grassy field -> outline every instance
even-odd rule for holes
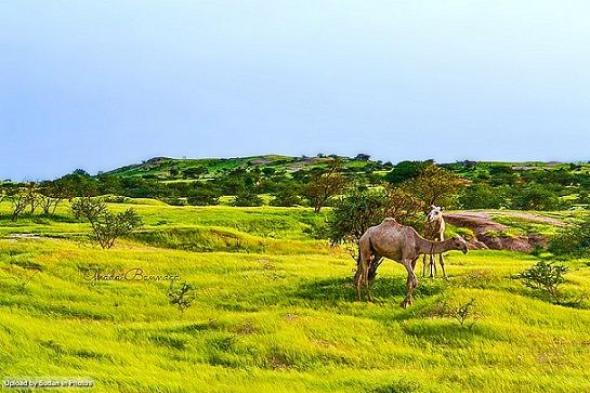
[[[3,378],[93,378],[96,392],[446,392],[551,392],[590,391],[590,304],[585,300],[576,308],[554,305],[509,277],[534,264],[534,256],[500,251],[473,251],[466,255],[452,252],[447,255],[450,281],[420,279],[414,306],[405,310],[398,307],[405,290],[405,269],[391,261],[383,264],[373,290],[377,302],[356,302],[351,282],[355,262],[345,250],[331,247],[309,235],[326,219],[302,208],[171,207],[146,199],[127,204],[110,204],[113,211],[133,207],[144,217],[145,227],[131,238],[120,241],[114,249],[104,251],[87,239],[88,225],[75,221],[64,204],[55,218],[25,217],[16,223],[9,222],[7,203],[0,205],[0,373]],[[163,275],[177,275],[195,287],[193,306],[182,312],[168,301],[169,282]],[[590,266],[584,261],[568,261],[569,271],[565,290],[576,295],[590,294]],[[462,327],[457,320],[436,313],[442,303],[457,307],[475,298],[475,315]],[[92,272],[135,272],[139,268],[148,279],[116,280],[92,280]]]

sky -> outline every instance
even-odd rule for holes
[[[590,160],[590,2],[585,0],[431,1],[314,0],[114,1],[0,0],[0,179],[27,180],[51,179],[80,168],[95,174],[156,156],[200,158],[246,156],[262,154],[313,155],[318,153],[350,155],[366,153],[385,161],[432,158],[442,163],[458,160]]]

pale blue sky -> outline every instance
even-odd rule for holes
[[[366,1],[276,1],[50,1],[0,0],[0,178],[27,179],[51,178],[80,167],[94,173],[155,156],[224,157],[272,153],[313,155],[319,152],[344,154],[369,153],[381,160],[426,159],[453,161],[458,159],[515,160],[590,160],[590,1],[495,1]]]

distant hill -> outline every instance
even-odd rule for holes
[[[322,155],[311,157],[302,156],[296,157],[273,154],[256,156],[228,158],[206,158],[200,159],[157,157],[152,158],[141,163],[126,166],[104,173],[121,177],[139,177],[147,179],[154,179],[166,182],[175,181],[190,181],[196,178],[205,179],[212,179],[222,176],[228,172],[237,169],[255,169],[291,173],[304,169],[305,170],[326,166],[328,162],[334,158],[341,159],[344,171],[385,174],[393,168],[392,162],[386,162],[371,160],[369,156],[361,154],[354,158],[350,157],[333,155]],[[552,161],[548,162],[534,161],[527,162],[475,161],[464,160],[452,163],[446,163],[438,164],[469,179],[475,179],[483,173],[488,173],[491,168],[500,169],[504,168],[516,173],[524,173],[554,171],[559,170],[566,171],[572,174],[588,173],[590,169],[590,164],[586,162],[569,163]]]
[[[388,171],[393,167],[391,163],[370,160],[369,156],[360,155],[354,158],[334,155],[309,157],[304,156],[296,157],[270,154],[266,155],[245,157],[227,158],[182,159],[165,157],[155,157],[141,163],[126,166],[104,173],[124,177],[133,177],[152,178],[165,181],[189,180],[194,177],[207,178],[214,178],[220,176],[229,171],[240,168],[247,169],[257,168],[261,170],[268,168],[277,172],[295,172],[299,170],[326,166],[328,162],[336,158],[340,159],[344,170],[351,171]]]

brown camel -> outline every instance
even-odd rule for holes
[[[405,267],[408,275],[406,284],[407,292],[401,306],[405,308],[412,303],[412,293],[418,284],[414,269],[419,255],[428,253],[436,254],[451,250],[460,250],[467,254],[467,243],[459,236],[440,242],[430,241],[420,236],[412,227],[401,225],[392,218],[387,218],[380,224],[369,228],[359,240],[359,255],[357,263],[357,272],[355,276],[355,282],[358,299],[361,300],[361,293],[364,286],[368,300],[372,300],[369,285],[369,271],[373,262],[380,261],[382,257],[394,260]]]
[[[445,223],[443,215],[444,208],[431,205],[431,210],[427,216],[427,220],[424,231],[424,237],[427,239],[437,241],[444,241]],[[430,278],[433,278],[436,273],[435,254],[428,254],[430,262],[429,266],[430,268]],[[443,254],[439,254],[439,263],[440,263],[444,278],[447,279]],[[427,260],[427,254],[424,253],[423,260],[422,278],[426,276]]]

